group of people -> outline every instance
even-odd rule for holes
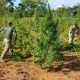
[[[8,25],[5,27],[0,29],[0,33],[2,30],[4,33],[4,44],[5,46],[3,51],[0,57],[0,62],[4,62],[5,57],[8,53],[9,52],[13,52],[12,45],[12,41],[13,31],[16,35],[15,36],[15,42],[17,39],[17,34],[16,30],[13,26],[13,23],[10,21],[8,21]],[[69,32],[69,45],[72,49],[73,45],[73,41],[75,36],[75,32],[77,32],[77,36],[79,33],[79,29],[78,24],[74,24],[70,27]]]

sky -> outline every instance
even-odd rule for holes
[[[63,5],[67,7],[68,6],[73,7],[75,5],[80,4],[80,0],[48,0],[50,4],[52,9],[54,8],[55,9]]]
[[[73,6],[79,4],[80,4],[80,0],[48,0],[49,4],[50,2],[51,9],[55,9],[62,6],[63,5],[67,7],[68,6],[72,7]],[[16,6],[20,1],[21,0],[16,0],[15,3]]]

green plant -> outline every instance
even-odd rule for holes
[[[59,47],[57,37],[58,37],[57,32],[57,28],[56,30],[57,24],[58,23],[54,24],[53,19],[52,13],[51,12],[49,4],[48,6],[48,13],[46,17],[39,21],[38,19],[38,23],[35,25],[39,26],[38,31],[39,35],[34,39],[33,46],[34,50],[33,51],[33,55],[34,59],[36,59],[36,57],[39,59],[35,60],[33,61],[35,61],[41,65],[41,66],[46,65],[44,66],[50,67],[52,65],[53,61],[58,60],[62,57],[63,57],[61,53],[59,53],[58,45]]]
[[[21,56],[18,55],[20,54],[13,52],[15,53],[12,53],[9,57],[10,60],[15,61],[21,61]]]

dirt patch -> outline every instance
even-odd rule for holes
[[[75,54],[72,52],[64,52],[65,60],[63,61],[55,62],[52,67],[48,70],[49,69],[42,69],[38,66],[35,65],[29,62],[26,62],[26,60],[17,62],[9,61],[2,63],[0,63],[0,80],[80,80],[80,62],[79,58],[77,58],[76,54]],[[31,59],[27,59],[27,61],[29,60]]]

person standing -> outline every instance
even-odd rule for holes
[[[75,35],[76,31],[78,36],[79,32],[79,29],[78,24],[74,24],[70,27],[69,32],[69,45],[72,49],[74,42],[73,43]]]
[[[8,21],[8,25],[5,27],[1,29],[0,30],[1,33],[3,30],[4,34],[4,44],[5,46],[3,51],[0,57],[0,62],[4,62],[5,57],[8,53],[11,48],[12,44],[12,39],[13,33],[14,31],[16,35],[15,36],[15,41],[17,38],[17,33],[14,27],[13,28],[13,23],[10,21]]]

